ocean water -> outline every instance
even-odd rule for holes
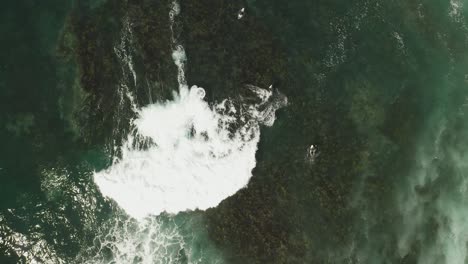
[[[145,0],[31,1],[23,0],[2,2],[0,21],[0,140],[0,263],[384,263],[447,264],[468,263],[468,153],[468,3],[463,0],[359,1],[222,0]]]

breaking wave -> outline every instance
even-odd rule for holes
[[[241,104],[236,108],[230,99],[210,107],[203,99],[205,92],[202,88],[194,86],[189,90],[181,90],[172,101],[150,105],[139,110],[138,117],[134,122],[135,130],[128,137],[122,151],[122,158],[106,170],[96,173],[94,179],[103,194],[114,199],[129,215],[140,219],[150,215],[157,215],[163,212],[174,213],[187,210],[204,209],[216,206],[223,200],[247,185],[255,164],[255,154],[260,136],[260,124],[273,125],[275,110],[286,104],[286,98],[279,93],[272,97],[272,91],[253,86],[248,87],[260,100],[258,104],[250,105]]]

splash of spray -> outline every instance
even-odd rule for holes
[[[107,170],[95,174],[95,181],[103,194],[112,198],[131,215],[137,218],[142,218],[151,214],[157,215],[163,212],[175,213],[186,210],[205,209],[216,206],[223,200],[247,185],[252,170],[255,166],[255,154],[260,136],[260,123],[272,124],[274,111],[283,104],[285,98],[274,104],[270,103],[262,112],[257,106],[250,106],[242,116],[245,121],[238,127],[240,120],[235,117],[235,109],[228,100],[211,108],[202,98],[204,91],[197,87],[192,87],[186,96],[178,96],[174,101],[151,105],[142,109],[135,123],[138,135],[151,141],[151,146],[146,149],[134,148],[135,137],[130,135],[122,154],[122,158]],[[232,127],[237,127],[234,133],[230,131]],[[258,105],[268,104],[263,102]]]

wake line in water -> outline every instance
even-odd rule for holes
[[[223,200],[247,185],[256,162],[255,155],[260,137],[260,125],[273,126],[276,110],[288,104],[286,97],[272,88],[264,89],[251,85],[245,88],[256,98],[257,103],[247,103],[242,100],[236,101],[227,99],[220,103],[210,106],[204,99],[205,89],[195,86],[189,89],[185,77],[184,69],[186,60],[185,49],[177,42],[172,32],[173,52],[172,57],[178,69],[179,92],[174,94],[174,100],[150,105],[137,111],[137,119],[133,121],[135,129],[128,137],[122,148],[122,156],[107,170],[95,173],[94,180],[103,194],[113,199],[132,217],[141,219],[149,215],[158,215],[163,212],[174,213],[188,210],[205,209],[216,206]],[[174,1],[169,15],[171,32],[175,18],[180,12],[180,6]],[[149,146],[142,148],[137,146],[144,142],[150,142]]]

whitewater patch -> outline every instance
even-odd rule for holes
[[[264,89],[254,86],[245,87],[258,99],[255,104],[239,103],[236,108],[234,101],[229,100],[210,106],[203,98],[206,92],[201,88],[194,86],[190,89],[182,87],[174,100],[150,105],[139,110],[137,119],[133,121],[135,128],[122,148],[122,157],[107,169],[94,174],[94,180],[103,194],[113,199],[132,217],[141,219],[149,215],[158,215],[163,212],[172,213],[198,209],[203,210],[216,206],[222,201],[247,185],[256,164],[255,155],[260,137],[260,124],[273,125],[275,110],[287,104],[286,97],[278,92],[273,93],[273,88]]]

